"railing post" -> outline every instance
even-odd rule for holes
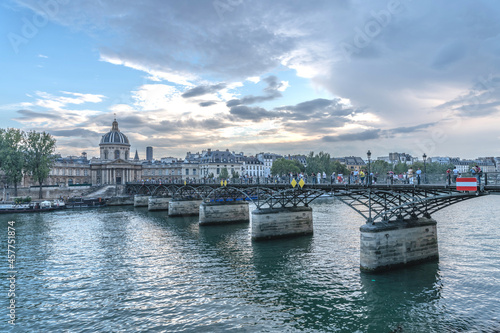
[[[484,175],[485,181],[484,179],[484,184],[485,186],[488,185],[487,177],[487,173],[485,171]]]

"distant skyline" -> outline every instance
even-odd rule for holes
[[[130,1],[7,0],[0,4],[2,94],[0,98],[0,126],[50,132],[58,141],[57,152],[63,155],[78,155],[85,150],[90,157],[99,155],[98,146],[101,136],[110,130],[115,114],[121,131],[130,139],[132,153],[137,149],[144,159],[147,146],[153,146],[156,159],[165,156],[183,157],[187,151],[200,152],[209,148],[254,153],[302,154],[324,151],[334,156],[364,156],[369,148],[375,157],[403,151],[420,158],[424,152],[429,156],[472,158],[483,156],[500,156],[500,3],[496,1],[417,1],[413,0],[365,1],[330,0],[318,1],[252,1],[248,0]]]

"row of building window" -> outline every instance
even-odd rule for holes
[[[88,176],[88,169],[81,169],[67,168],[69,169],[61,168],[56,168],[51,170],[49,174],[53,176],[53,175],[62,176],[79,176],[83,175],[84,176]]]

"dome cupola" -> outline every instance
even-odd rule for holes
[[[104,144],[125,145],[130,146],[129,140],[128,140],[127,136],[120,132],[119,128],[118,127],[118,122],[114,118],[111,131],[102,136],[100,143],[101,144],[99,145]]]
[[[130,146],[129,138],[121,132],[118,127],[118,123],[115,118],[112,124],[111,131],[102,136],[99,146],[100,146],[100,154],[101,160],[114,160],[118,159],[129,160]]]

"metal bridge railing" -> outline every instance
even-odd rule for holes
[[[283,176],[281,177],[261,177],[237,178],[227,179],[228,185],[233,184],[257,185],[276,184],[290,184],[294,178],[298,182],[301,177],[295,177]],[[352,185],[357,184],[367,184],[369,177],[365,177],[363,183],[359,177],[356,178],[349,175],[345,175],[340,180],[336,177],[334,180],[330,177],[322,179],[318,182],[317,178],[307,177],[303,177],[305,184],[310,186],[320,184],[324,185],[333,184],[347,184]],[[185,180],[177,179],[173,180],[165,179],[150,180],[130,183],[131,184],[160,184],[173,183],[183,185],[184,181],[188,184],[220,184],[223,179],[217,178],[202,178],[200,179],[189,179]],[[451,173],[449,177],[446,173],[440,174],[431,174],[422,174],[420,178],[420,184],[443,185],[451,185],[455,184],[455,177]],[[410,184],[410,180],[405,178],[395,177],[392,175],[378,175],[373,177],[372,184]],[[481,178],[481,185],[500,185],[500,172],[483,172]],[[477,177],[469,172],[460,174],[460,177]],[[418,184],[418,179],[416,175],[413,178],[413,184]]]

